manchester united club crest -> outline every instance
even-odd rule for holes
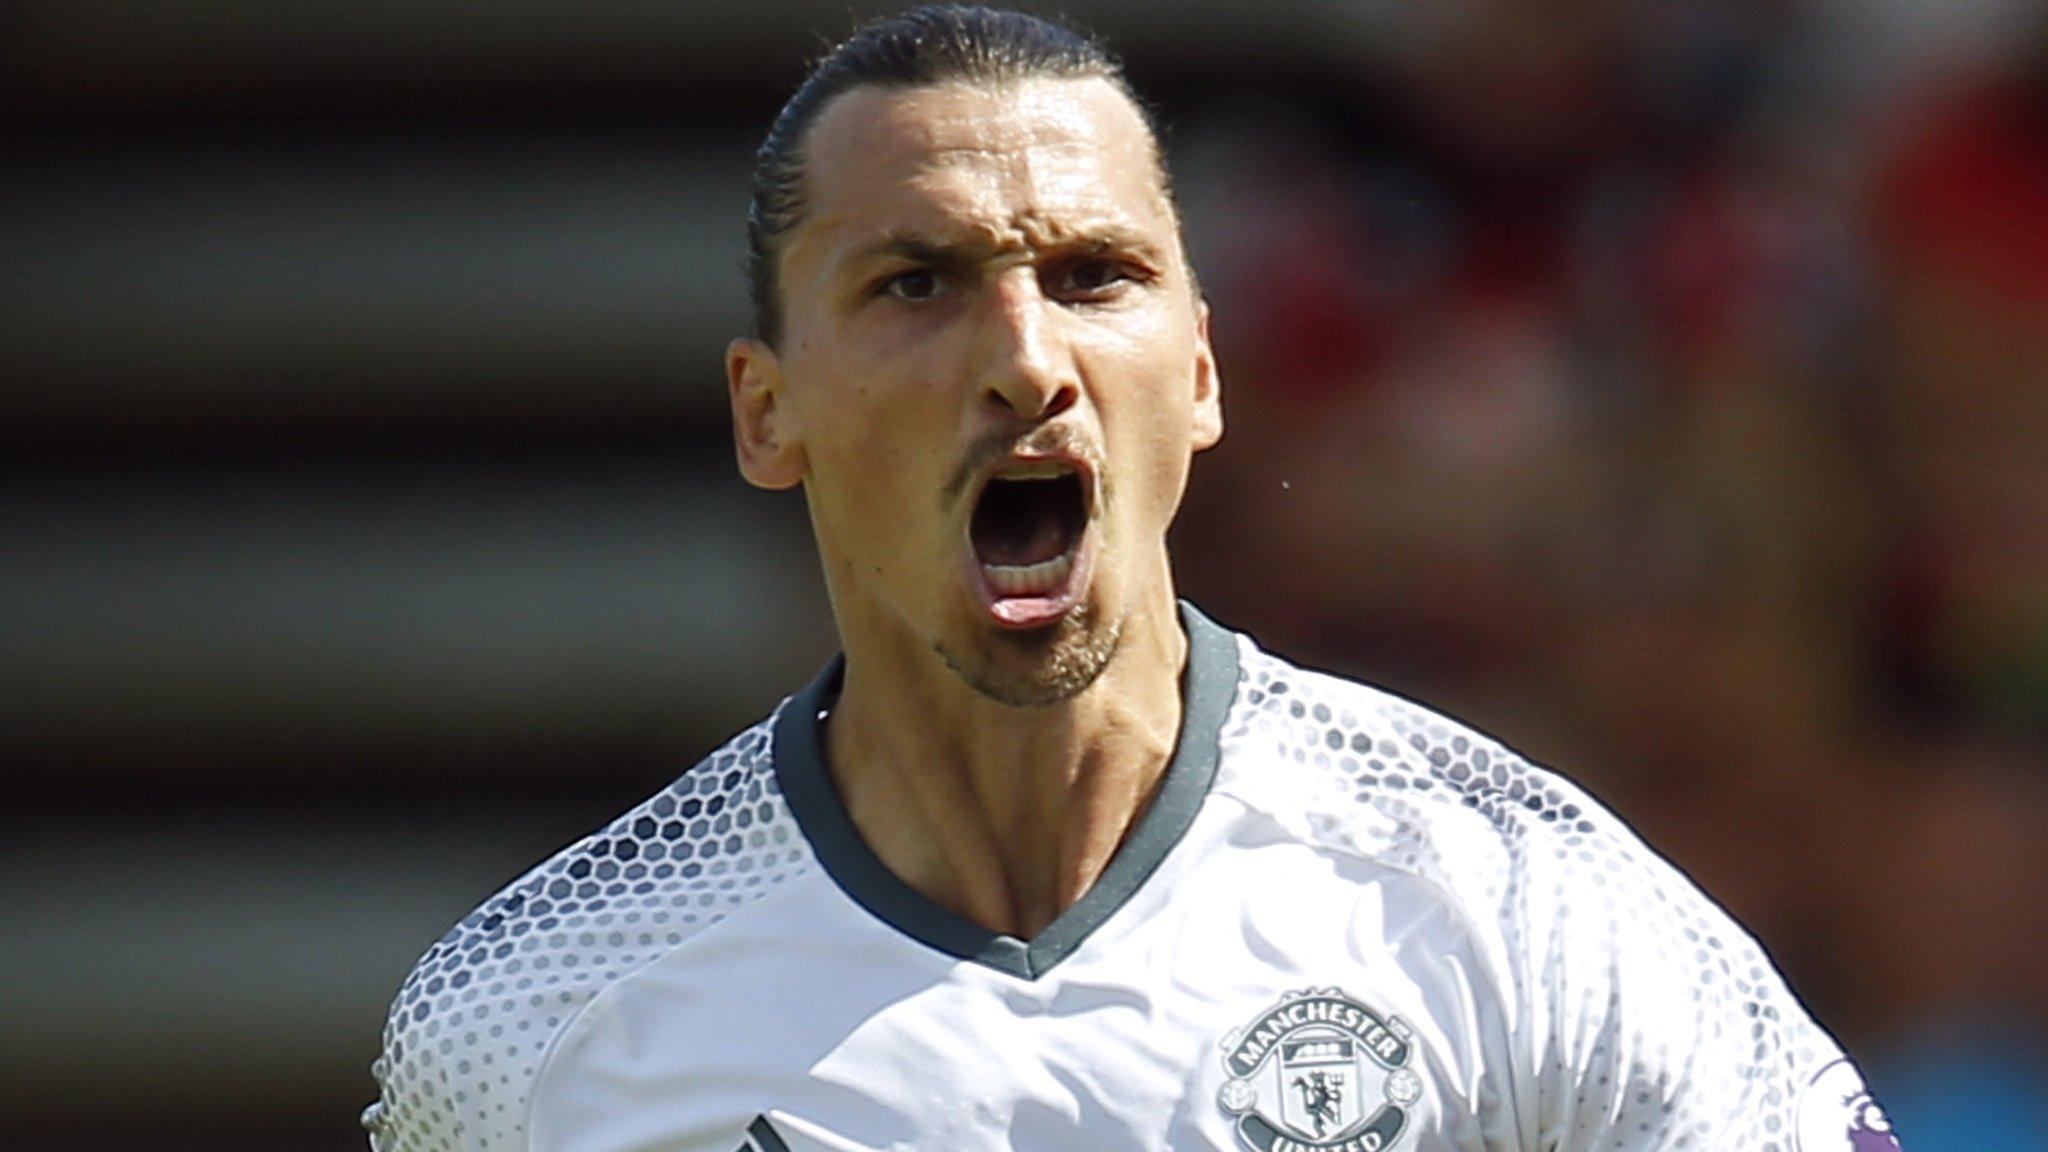
[[[1234,1118],[1237,1133],[1246,1146],[1260,1152],[1382,1152],[1400,1136],[1423,1089],[1421,1079],[1407,1067],[1413,1048],[1412,1031],[1396,1017],[1381,1015],[1335,987],[1291,992],[1244,1027],[1233,1031],[1220,1044],[1227,1078],[1219,1092],[1219,1105]]]

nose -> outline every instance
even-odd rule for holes
[[[1078,373],[1057,303],[1045,297],[1034,269],[1027,265],[1010,269],[994,279],[986,297],[979,352],[981,403],[1030,424],[1043,422],[1074,406],[1080,396]]]

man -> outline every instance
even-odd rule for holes
[[[782,113],[761,153],[751,225],[757,334],[733,343],[727,363],[739,466],[753,484],[805,490],[844,654],[813,683],[662,792],[489,900],[424,956],[394,1005],[369,1126],[381,1152],[714,1152],[828,1149],[1231,1149],[1845,1152],[1897,1147],[1855,1074],[1740,929],[1592,800],[1489,740],[1389,694],[1292,667],[1176,602],[1164,539],[1196,453],[1220,438],[1219,375],[1156,138],[1110,57],[1089,40],[1026,16],[945,7],[872,24],[828,55]]]

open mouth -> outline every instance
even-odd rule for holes
[[[969,525],[969,542],[990,591],[997,600],[1059,598],[1071,581],[1089,517],[1089,496],[1083,475],[1069,461],[1036,461],[1006,468],[990,478],[981,491]]]

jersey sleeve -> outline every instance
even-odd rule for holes
[[[1546,790],[1561,807],[1521,842],[1528,884],[1515,903],[1525,923],[1527,978],[1537,1021],[1529,1066],[1536,1080],[1541,1148],[1549,1152],[1680,1152],[1738,1148],[1756,1152],[1899,1152],[1889,1124],[1834,1040],[1816,1024],[1755,940],[1684,875],[1642,844],[1621,822],[1568,784],[1552,779]]]
[[[362,1114],[372,1152],[527,1152],[531,1095],[558,1037],[601,991],[811,867],[775,781],[769,751],[772,716],[730,740],[654,796],[536,867],[475,909],[420,958],[391,1006],[383,1034],[383,1050],[373,1066],[380,1099]]]
[[[372,1152],[525,1152],[525,1096],[555,1030],[587,994],[582,981],[547,980],[551,972],[561,972],[560,958],[530,931],[513,936],[507,927],[533,923],[529,909],[550,913],[550,890],[559,892],[560,871],[547,865],[510,886],[458,924],[420,958],[394,1000],[385,1024],[382,1053],[371,1067],[380,1096],[361,1116]],[[520,947],[529,938],[538,948]]]

